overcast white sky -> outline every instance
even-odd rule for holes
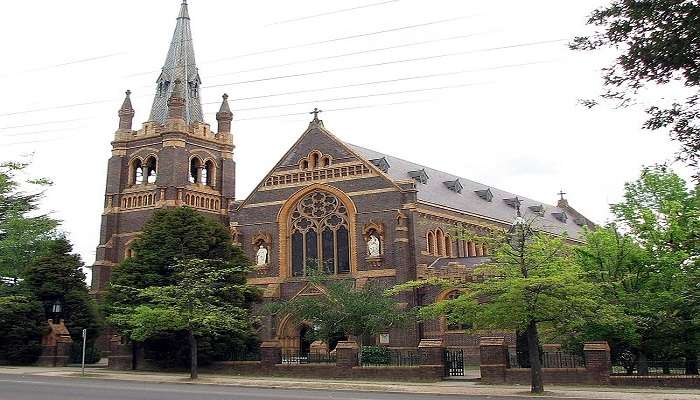
[[[383,1],[379,0],[280,0],[234,1],[190,0],[190,15],[208,122],[213,123],[221,94],[226,91],[233,99],[237,197],[243,199],[306,128],[310,115],[280,116],[314,109],[352,109],[322,113],[325,126],[345,141],[384,152],[552,204],[563,187],[572,206],[600,224],[608,219],[608,204],[620,199],[624,182],[635,179],[642,165],[670,160],[677,147],[661,132],[652,133],[640,130],[643,115],[638,109],[614,110],[605,107],[589,110],[577,105],[577,99],[595,96],[600,90],[600,69],[610,62],[615,53],[580,54],[567,50],[566,41],[502,49],[498,47],[569,38],[586,31],[585,17],[605,0],[468,1],[464,0],[397,0],[352,11],[282,23],[277,22]],[[88,265],[94,261],[102,209],[107,160],[124,90],[132,89],[136,127],[148,118],[155,81],[165,58],[180,0],[127,0],[113,1],[65,0],[3,3],[0,81],[0,160],[16,160],[34,151],[32,174],[52,178],[56,185],[48,191],[43,206],[63,221],[63,227]],[[242,81],[460,52],[467,54],[248,83]],[[272,94],[435,74],[440,76],[271,97],[235,100]],[[438,21],[444,22],[311,46],[304,44]],[[339,57],[327,57],[420,42],[426,43]],[[399,91],[414,92],[339,100],[328,100]],[[415,90],[447,86],[461,86],[442,90]],[[262,51],[287,47],[292,49],[270,52]]]

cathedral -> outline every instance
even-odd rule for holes
[[[201,79],[196,65],[187,4],[182,2],[172,42],[159,78],[149,120],[138,130],[132,128],[134,113],[128,91],[119,112],[119,126],[112,143],[112,155],[109,161],[99,244],[92,277],[92,289],[98,298],[107,287],[112,269],[131,254],[130,246],[155,209],[188,206],[230,227],[233,241],[242,248],[254,265],[248,281],[264,290],[264,301],[323,295],[323,288],[310,283],[306,277],[308,265],[316,265],[329,274],[354,281],[356,285],[378,284],[385,287],[431,276],[469,278],[474,268],[489,257],[489,249],[482,244],[463,240],[454,233],[465,229],[477,233],[510,226],[519,206],[526,217],[536,218],[540,229],[556,235],[565,234],[572,242],[579,242],[583,229],[593,223],[571,207],[563,196],[555,206],[346,142],[326,129],[317,112],[299,138],[245,199],[235,198],[235,177],[233,117],[225,94],[216,117],[216,131],[204,121],[201,103]],[[415,348],[422,338],[442,338],[447,347],[464,349],[466,359],[478,360],[478,337],[494,333],[474,333],[448,323],[444,318],[382,333],[373,339],[374,343],[392,348]],[[262,316],[261,340],[279,340],[285,350],[309,349],[303,333],[308,327],[284,316]],[[399,301],[409,307],[440,301],[460,293],[433,288],[402,294]],[[504,333],[510,343],[515,346],[514,333]]]

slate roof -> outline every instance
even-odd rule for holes
[[[176,27],[170,45],[168,53],[160,74],[156,82],[156,91],[149,120],[162,123],[166,120],[168,113],[167,103],[174,90],[176,80],[180,80],[183,84],[185,104],[185,122],[190,123],[197,121],[203,122],[203,115],[201,103],[200,90],[201,81],[196,64],[187,1],[183,0],[177,20]]]
[[[409,172],[424,170],[428,177],[427,183],[423,184],[416,182],[417,196],[419,201],[445,207],[509,224],[514,220],[516,210],[503,200],[516,198],[516,194],[484,184],[372,150],[346,143],[356,153],[367,160],[375,160],[384,157],[390,166],[386,174],[394,181],[403,181],[412,179]],[[566,233],[570,238],[579,239],[582,234],[583,227],[576,224],[573,214],[563,222],[556,218],[553,214],[567,212],[555,206],[517,195],[521,202],[521,212],[526,219],[535,219],[538,228],[554,234]],[[463,187],[460,194],[451,190],[444,182],[458,180]],[[482,198],[474,191],[489,189],[494,196],[490,202]],[[530,207],[540,205],[544,206],[544,216],[536,215]]]

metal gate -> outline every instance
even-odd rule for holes
[[[449,377],[452,376],[464,376],[464,358],[463,349],[446,349],[444,353],[444,358],[445,376]]]

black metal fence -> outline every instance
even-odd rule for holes
[[[336,363],[336,358],[335,354],[322,351],[310,352],[302,352],[298,350],[284,350],[282,353],[282,364],[303,364],[326,363]]]
[[[241,351],[232,351],[226,353],[221,357],[219,361],[261,361],[261,356],[259,352]]]
[[[686,361],[682,360],[648,360],[642,363],[638,360],[628,361],[623,360],[613,363],[611,371],[613,375],[639,375],[644,376],[667,375],[697,375],[697,371],[692,368],[688,368]]]
[[[377,366],[405,366],[403,367],[418,366],[421,364],[421,359],[417,350],[409,349],[400,350],[398,349],[387,349],[386,353],[379,357],[373,354],[372,357],[363,357],[361,351],[358,355],[360,366],[372,367]]]
[[[540,358],[541,364],[543,368],[585,368],[585,358],[579,355],[562,352],[540,352]],[[529,360],[526,354],[522,353],[509,353],[509,366],[512,368],[530,368]]]

